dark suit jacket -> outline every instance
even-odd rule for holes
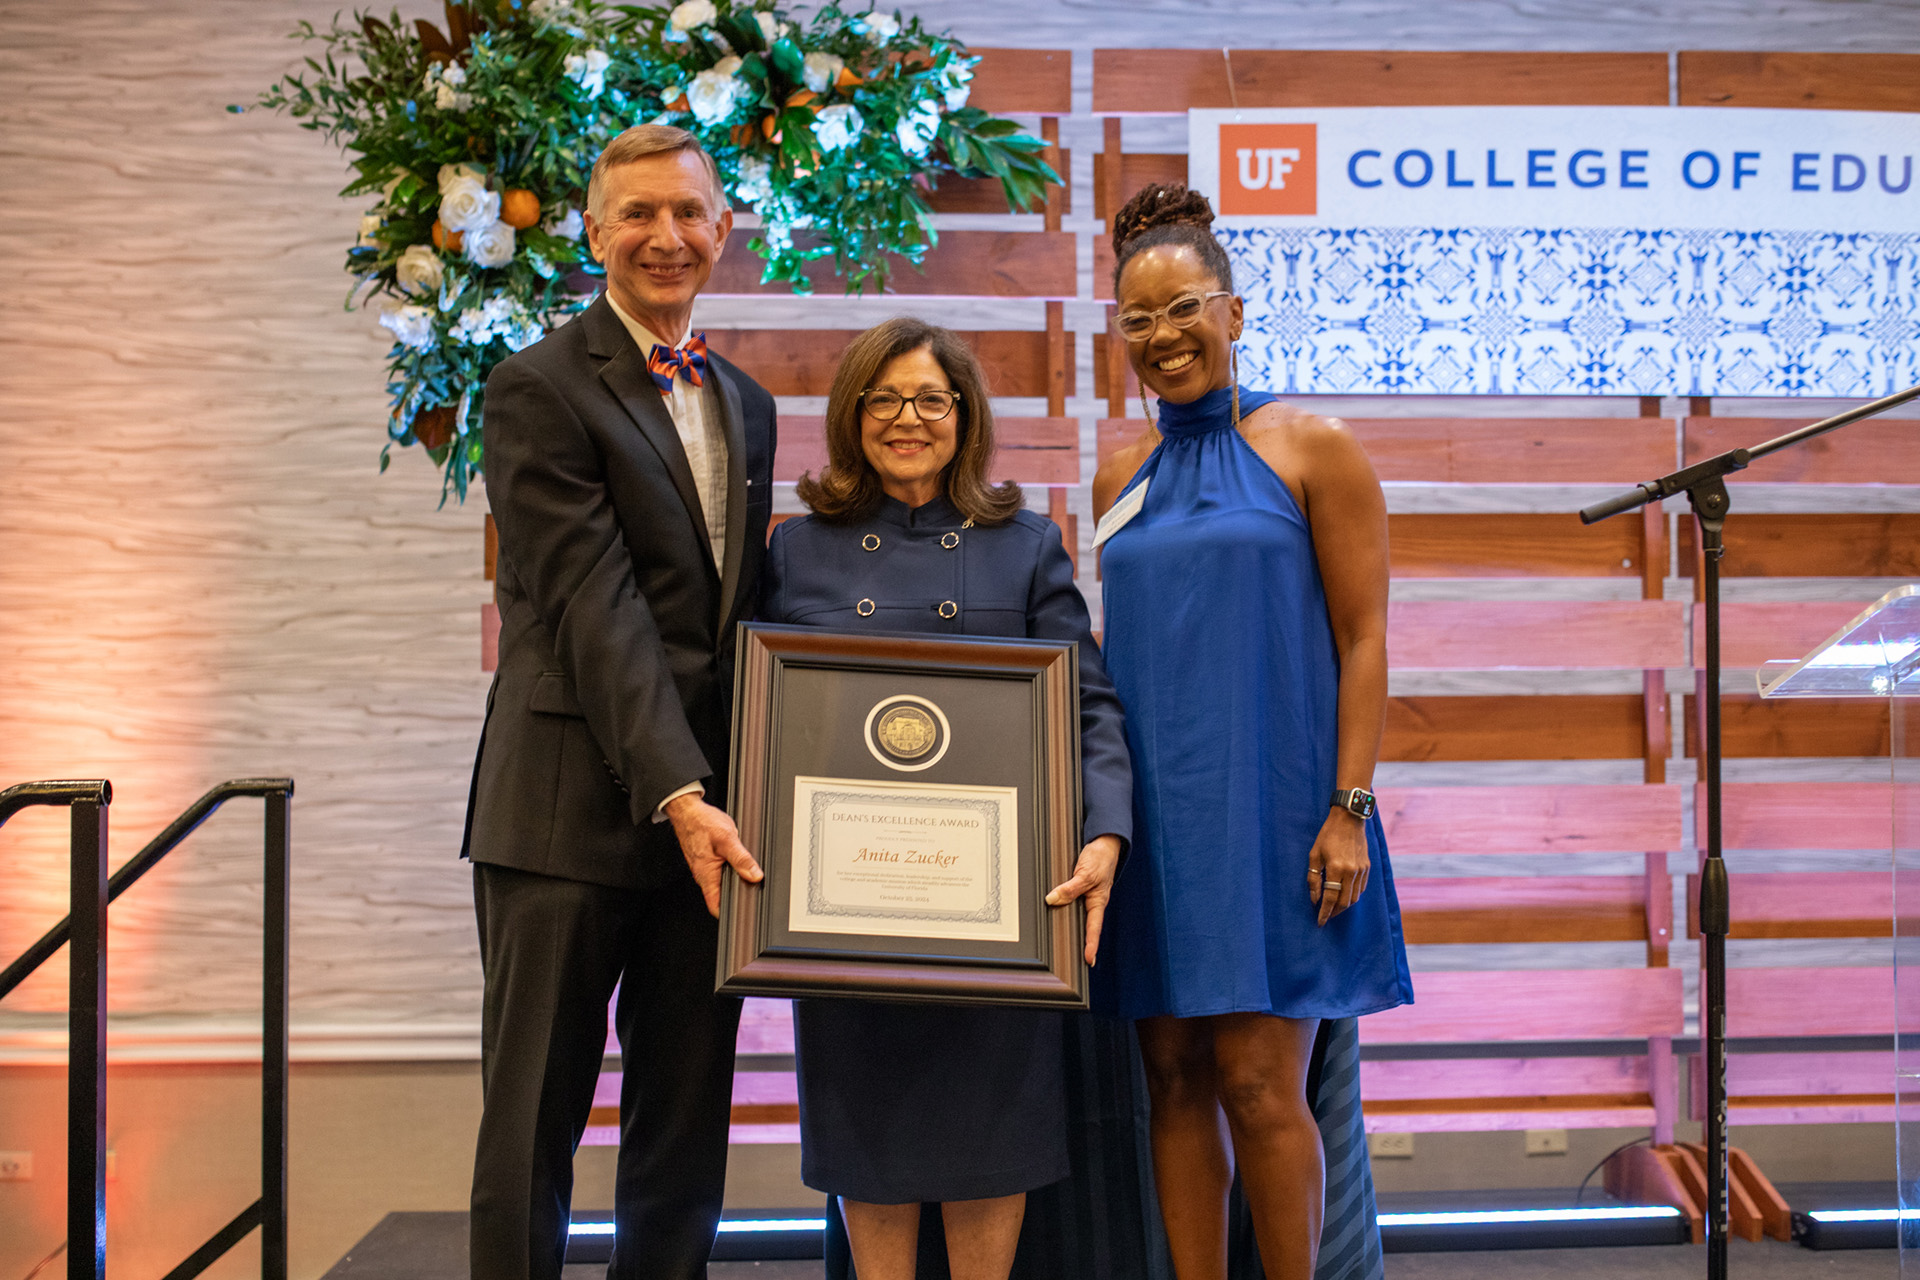
[[[603,296],[573,322],[496,366],[488,381],[484,415],[485,479],[499,538],[495,595],[501,618],[499,660],[472,785],[463,854],[473,860],[599,884],[640,889],[686,871],[670,825],[651,822],[663,798],[690,781],[705,780],[710,798],[725,796],[736,625],[753,603],[765,545],[776,429],[773,397],[724,359],[711,355],[707,375],[715,389],[728,442],[728,523],[724,565],[715,565],[693,477],[670,415],[639,349]]]

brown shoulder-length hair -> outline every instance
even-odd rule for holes
[[[884,497],[880,477],[864,454],[861,441],[861,397],[893,358],[921,349],[930,350],[960,397],[953,411],[958,417],[956,454],[943,476],[945,494],[962,516],[981,526],[1008,522],[1024,505],[1022,491],[1012,480],[995,486],[987,480],[995,450],[993,417],[984,374],[971,348],[954,332],[910,317],[895,317],[856,336],[844,352],[829,396],[825,425],[828,464],[817,478],[808,472],[797,485],[797,495],[817,515],[830,522],[847,523],[871,517]]]

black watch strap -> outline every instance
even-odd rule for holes
[[[1333,792],[1331,803],[1333,807],[1342,809],[1362,819],[1370,818],[1374,814],[1376,806],[1375,796],[1369,791],[1362,788],[1349,788]]]

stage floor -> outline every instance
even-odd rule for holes
[[[1549,1274],[1557,1280],[1692,1280],[1705,1272],[1705,1250],[1691,1245],[1554,1250],[1490,1251],[1387,1255],[1387,1280],[1532,1280]],[[465,1212],[390,1214],[329,1272],[323,1280],[463,1280],[467,1273]],[[1753,1244],[1735,1240],[1729,1269],[1743,1280],[1891,1280],[1899,1273],[1896,1250],[1839,1250],[1818,1252],[1770,1241]],[[822,1263],[813,1261],[716,1262],[709,1265],[710,1280],[820,1280]],[[565,1267],[565,1280],[597,1280],[605,1274],[604,1264],[582,1264]]]

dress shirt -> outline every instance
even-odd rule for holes
[[[710,365],[702,387],[696,387],[684,376],[676,376],[663,399],[684,450],[693,477],[708,535],[716,572],[724,573],[728,494],[728,450]],[[658,336],[622,309],[609,292],[608,302],[636,343],[644,358],[660,340]],[[683,346],[692,334],[691,325],[674,346]]]
[[[724,573],[728,493],[728,449],[710,366],[700,388],[681,375],[675,377],[663,400],[684,449],[702,510],[716,571]],[[607,301],[645,358],[660,341],[659,337],[622,308],[609,291]],[[696,780],[674,791],[662,800],[653,814],[654,823],[665,821],[667,804],[685,794],[704,796],[704,784]],[[675,346],[684,346],[692,332],[690,324]]]

